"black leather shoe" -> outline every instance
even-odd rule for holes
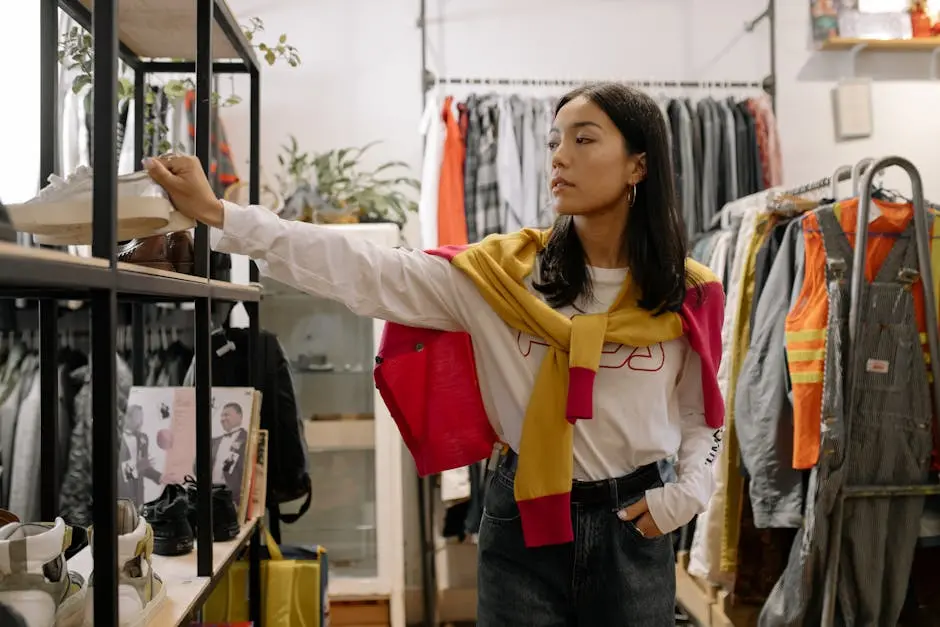
[[[168,484],[158,499],[144,505],[142,509],[142,515],[152,527],[154,538],[154,551],[157,555],[166,556],[177,556],[186,554],[192,551],[194,547],[194,535],[193,528],[188,519],[189,502],[186,488],[180,485]]]
[[[224,484],[212,484],[212,506],[213,542],[222,542],[231,540],[238,536],[241,528],[238,519],[237,509],[234,504],[232,491]],[[195,479],[188,475],[185,479],[185,486],[187,491],[189,506],[189,520],[192,527],[196,530],[197,520],[197,489]]]

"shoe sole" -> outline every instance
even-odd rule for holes
[[[123,623],[118,627],[146,627],[151,621],[154,616],[159,610],[166,597],[166,582],[164,581],[160,588],[160,591],[155,595],[136,619],[130,622]],[[86,620],[82,623],[78,623],[84,627],[94,627],[92,620]],[[82,614],[83,618],[87,615],[84,611]],[[87,605],[91,605],[91,598]]]
[[[82,627],[84,620],[84,611],[87,588],[83,586],[80,591],[68,597],[57,609],[54,626],[57,627]]]
[[[154,553],[161,556],[172,557],[185,555],[193,551],[194,547],[194,538],[191,537],[187,538],[165,539],[154,539]]]
[[[232,524],[214,528],[213,537],[214,542],[224,542],[234,540],[239,534],[242,528],[236,523],[230,523]]]

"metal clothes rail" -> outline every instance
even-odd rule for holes
[[[40,0],[41,36],[41,182],[54,172],[59,134],[56,102],[58,91],[58,11],[60,7],[93,35],[94,71],[93,194],[92,259],[77,258],[58,251],[0,245],[0,263],[6,270],[0,277],[0,295],[39,298],[41,403],[41,512],[44,520],[53,520],[58,511],[58,479],[62,462],[56,455],[58,399],[58,299],[90,300],[92,338],[93,484],[92,522],[95,528],[94,561],[98,564],[117,563],[117,423],[115,362],[118,300],[132,302],[135,345],[143,336],[143,302],[195,302],[196,427],[197,531],[197,577],[219,578],[213,567],[210,447],[211,433],[211,301],[243,301],[250,320],[249,353],[257,355],[259,288],[253,285],[235,285],[209,278],[208,227],[196,226],[195,276],[153,272],[116,261],[117,209],[117,87],[119,57],[134,71],[136,103],[142,103],[148,73],[192,71],[196,72],[196,154],[207,169],[210,161],[211,88],[213,72],[240,72],[250,74],[250,200],[257,203],[260,193],[260,67],[251,46],[223,0],[195,0],[180,5],[192,14],[176,27],[195,29],[194,60],[159,62],[141,59],[135,50],[118,40],[123,22],[135,14],[122,8],[155,11],[165,6],[165,0],[95,0],[92,12],[89,0]],[[101,567],[95,571],[94,624],[117,625],[117,570]],[[256,626],[261,625],[260,538],[256,527],[249,542],[249,614]],[[219,29],[240,60],[213,59],[213,33]],[[134,146],[138,169],[143,155],[144,106],[136,106]],[[160,44],[168,34],[154,29],[148,33],[151,44]],[[251,385],[260,379],[256,364],[249,375]],[[257,267],[251,266],[250,281],[257,282]],[[188,50],[172,57],[191,56]]]
[[[538,79],[516,78],[471,78],[437,77],[431,71],[426,71],[424,77],[426,89],[430,89],[437,85],[468,85],[501,86],[554,87],[575,87],[586,84],[614,80],[619,83],[629,86],[648,89],[665,88],[700,89],[768,89],[767,81],[716,80],[714,81],[656,80],[577,79]]]

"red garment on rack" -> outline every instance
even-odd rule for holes
[[[464,164],[466,153],[464,137],[453,110],[453,96],[448,96],[443,103],[442,114],[446,132],[438,195],[438,246],[460,246],[469,244],[464,202]]]

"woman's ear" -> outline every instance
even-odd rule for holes
[[[646,153],[640,153],[635,156],[635,164],[632,184],[636,185],[644,180],[647,176],[648,171],[647,164]]]

